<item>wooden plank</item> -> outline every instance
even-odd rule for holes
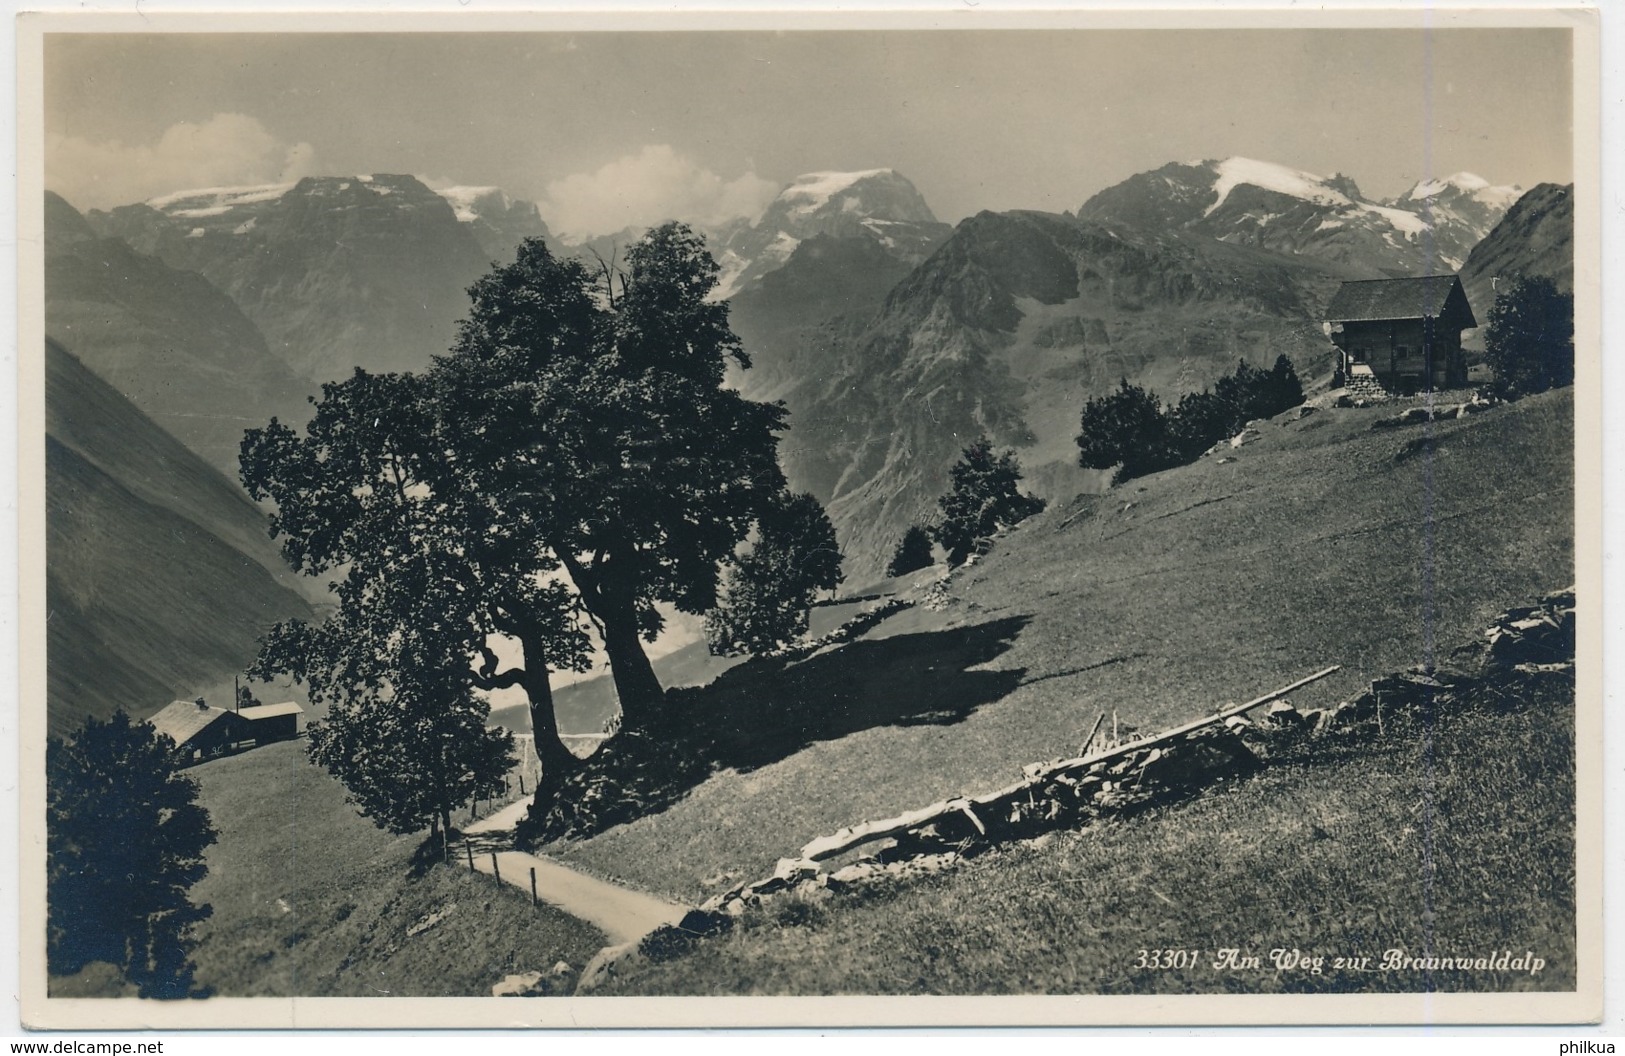
[[[1091,756],[1083,756],[1051,764],[1034,773],[1032,780],[1038,780],[1058,772],[1111,760],[1184,735],[1271,702],[1340,670],[1342,665],[1333,665],[1325,669],[1243,704],[1234,706],[1163,732],[1121,745]]]
[[[1106,714],[1103,710],[1098,716],[1090,733],[1079,749],[1079,755],[1086,753],[1094,741],[1105,719]]]
[[[1262,696],[1172,729],[1089,756],[1082,756],[1049,764],[1026,778],[998,791],[973,797],[957,797],[893,817],[842,828],[833,834],[812,840],[801,849],[800,857],[815,861],[824,860],[875,840],[896,836],[940,819],[949,813],[962,812],[985,834],[985,829],[971,808],[976,805],[984,806],[1043,783],[1057,773],[1111,760],[1170,740],[1271,702],[1340,670],[1340,665],[1335,665]]]

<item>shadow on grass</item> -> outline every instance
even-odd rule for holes
[[[666,809],[719,769],[749,771],[778,762],[816,743],[883,726],[952,725],[1019,687],[1026,670],[971,671],[1005,653],[1031,617],[1018,616],[966,627],[855,642],[802,660],[754,659],[726,672],[706,687],[670,690],[657,718],[647,729],[624,731],[609,741],[567,780],[565,789],[541,817],[534,806],[516,834],[524,844],[583,838]]]

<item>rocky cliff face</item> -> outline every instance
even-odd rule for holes
[[[1212,238],[1335,263],[1373,277],[1444,273],[1459,270],[1472,247],[1489,231],[1522,192],[1516,187],[1496,187],[1469,172],[1420,183],[1395,200],[1380,202],[1363,197],[1353,180],[1341,174],[1325,177],[1246,157],[1186,164],[1177,163],[1134,176],[1091,197],[1079,210],[1080,218],[1120,220],[1150,230],[1184,230]]]
[[[235,480],[237,456],[243,430],[275,416],[302,422],[307,410],[306,398],[316,387],[269,352],[263,336],[232,300],[195,272],[173,268],[157,257],[138,252],[120,239],[99,237],[85,219],[58,195],[46,194],[45,315],[47,334],[75,350],[80,361],[208,463]]]
[[[821,172],[802,175],[786,187],[755,223],[712,234],[714,253],[722,270],[718,298],[729,298],[765,275],[785,265],[802,241],[818,236],[872,241],[892,258],[918,265],[948,236],[949,226],[939,222],[911,182],[891,169],[851,173]]]
[[[526,231],[540,230],[539,216],[487,189],[465,189],[450,201],[411,176],[308,177],[295,184],[180,192],[90,217],[92,225],[166,261],[171,267],[198,272],[229,296],[259,328],[271,349],[297,373],[322,381],[342,378],[358,366],[374,371],[418,370],[448,347],[467,305],[465,288]]]
[[[825,499],[843,537],[854,582],[876,573],[908,525],[929,520],[960,450],[981,434],[1018,448],[1032,490],[1055,497],[1099,485],[1097,477],[1076,468],[1074,438],[1083,401],[1128,377],[1170,396],[1205,386],[1243,357],[1266,365],[1281,353],[1300,358],[1304,371],[1317,370],[1324,340],[1313,318],[1347,271],[1185,233],[1149,232],[1125,224],[1094,222],[1046,213],[983,213],[964,222],[933,256],[896,285],[868,324],[844,334],[828,330],[815,367],[784,395],[792,410],[791,433],[780,450],[793,483]]]

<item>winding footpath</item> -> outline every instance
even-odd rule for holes
[[[529,806],[529,799],[523,798],[497,812],[462,829],[472,848],[474,869],[489,874],[493,872],[493,856],[499,879],[528,893],[530,889],[530,870],[535,869],[536,896],[542,901],[603,931],[611,945],[634,943],[660,927],[680,923],[691,908],[586,875],[544,857],[512,849],[512,831]]]

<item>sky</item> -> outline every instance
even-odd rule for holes
[[[1169,162],[1243,155],[1319,173],[1345,172],[1371,197],[1392,197],[1422,179],[1470,170],[1500,185],[1572,181],[1569,36],[1550,29],[1306,30],[1301,29],[500,34],[120,34],[47,37],[45,82],[46,184],[82,209],[108,208],[184,188],[287,181],[303,175],[404,172],[444,184],[496,185],[537,203],[555,231],[585,236],[675,217],[707,223],[758,213],[782,186],[804,171],[894,168],[913,181],[941,219],[952,223],[983,209],[1074,210],[1099,189]]]

